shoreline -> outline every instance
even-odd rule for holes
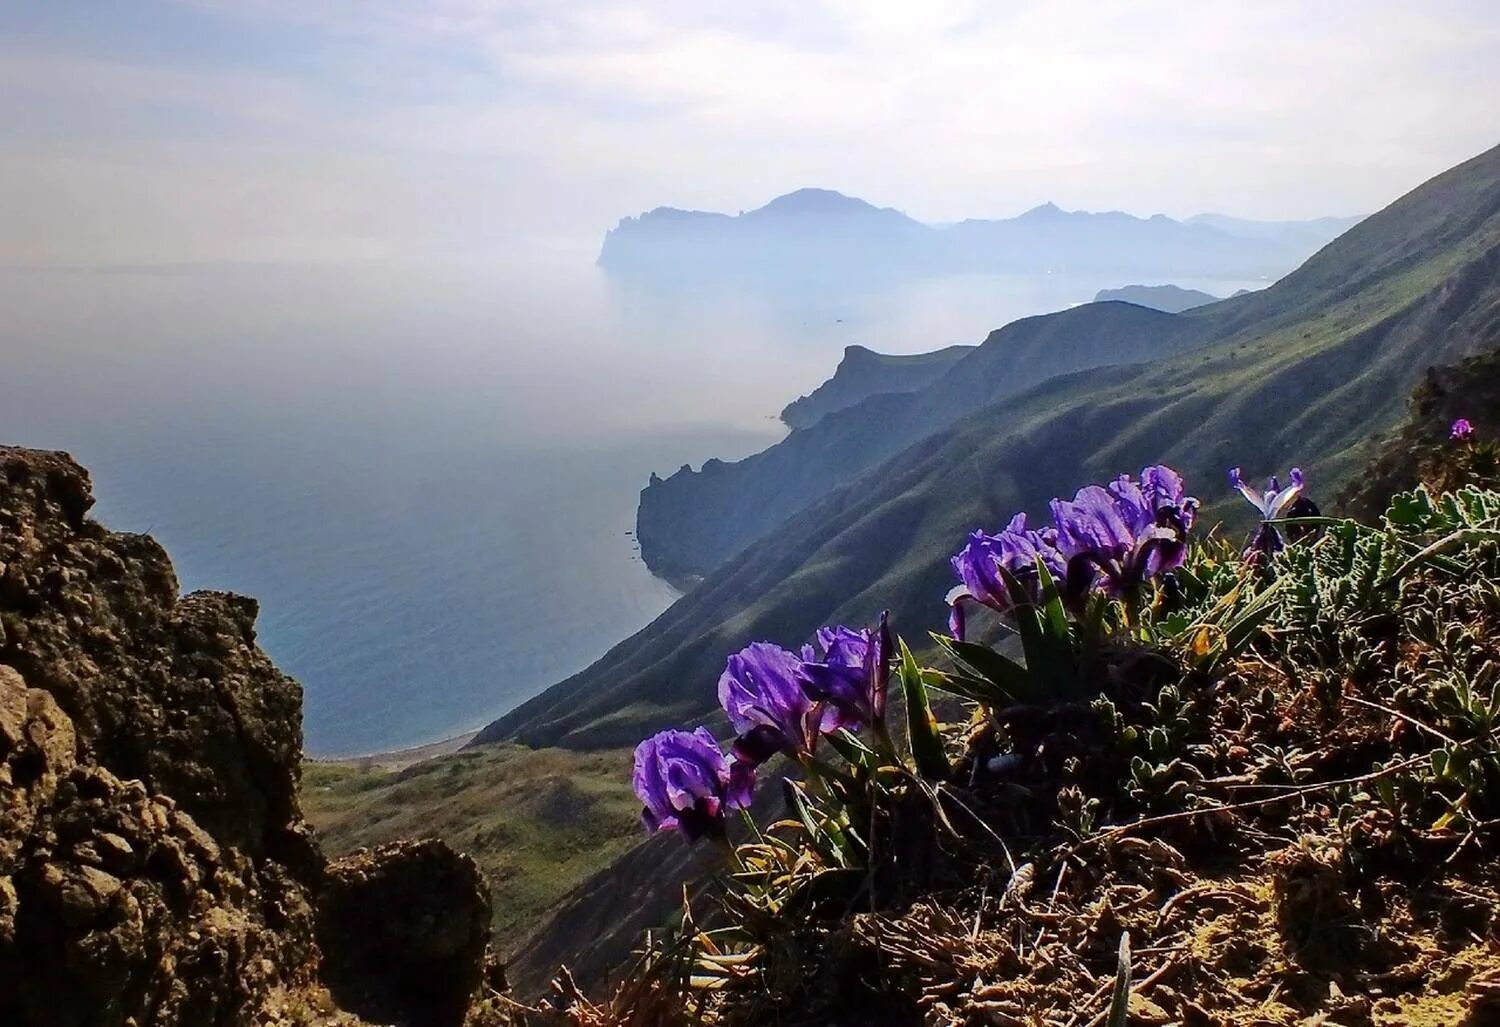
[[[304,762],[334,765],[341,764],[360,764],[369,769],[398,770],[429,759],[451,754],[460,750],[480,732],[476,729],[419,745],[379,752],[341,756],[317,756],[304,751],[302,758]]]

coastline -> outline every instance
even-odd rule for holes
[[[316,756],[304,751],[302,761],[328,765],[357,765],[366,770],[398,771],[414,764],[456,752],[462,748],[480,732],[476,729],[424,744],[380,752],[331,757]]]

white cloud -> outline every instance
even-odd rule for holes
[[[1304,216],[1372,210],[1440,169],[1494,144],[1493,97],[1500,94],[1500,19],[1486,2],[1405,3],[1155,2],[898,3],[840,0],[795,4],[502,0],[192,0],[222,31],[267,33],[307,59],[218,66],[186,50],[174,62],[53,43],[0,53],[0,128],[25,128],[0,171],[0,211],[24,228],[0,238],[0,260],[90,253],[102,234],[149,251],[397,249],[527,233],[595,235],[620,215],[662,203],[738,210],[805,183],[832,186],[933,219],[1012,212],[1049,198],[1068,206],[1186,214],[1207,208],[1254,216]],[[255,211],[219,208],[219,196],[256,195]],[[141,214],[177,204],[174,217]]]

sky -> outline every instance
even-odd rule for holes
[[[831,187],[930,221],[1009,216],[1050,199],[1068,209],[1290,218],[1369,213],[1447,167],[1500,142],[1500,8],[1491,0],[1352,0],[1218,2],[773,0],[658,0],[633,4],[580,0],[0,0],[0,266],[21,267],[366,259],[527,245],[590,250],[619,217],[663,205],[736,212],[801,186]]]

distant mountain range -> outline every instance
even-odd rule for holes
[[[642,509],[641,542],[667,537],[647,524],[694,526],[675,554],[707,571],[702,582],[649,625],[589,666],[484,729],[473,744],[509,739],[579,747],[629,743],[668,720],[686,721],[708,715],[725,656],[754,638],[798,645],[823,623],[869,623],[883,608],[914,645],[944,623],[943,596],[952,583],[947,558],[976,526],[996,531],[1016,509],[1039,513],[1050,498],[1159,460],[1175,465],[1205,502],[1204,524],[1228,519],[1231,532],[1247,525],[1248,510],[1228,489],[1224,469],[1241,464],[1254,477],[1302,465],[1314,496],[1326,504],[1369,453],[1371,438],[1400,419],[1405,397],[1429,365],[1446,364],[1500,343],[1500,150],[1499,146],[1428,182],[1355,226],[1270,288],[1173,315],[1123,303],[1095,303],[1008,324],[916,392],[875,394],[818,420],[760,455],[704,473]]]
[[[841,269],[1020,272],[1024,273],[1125,272],[1136,276],[1279,277],[1360,219],[1324,218],[1310,221],[1259,222],[1206,213],[1181,222],[1159,214],[1144,219],[1121,212],[1066,212],[1051,202],[1006,219],[969,219],[939,228],[921,223],[892,208],[882,208],[832,190],[807,188],[777,198],[762,207],[735,215],[663,207],[623,220],[607,233],[597,262],[612,271],[693,274],[752,273],[777,274],[835,266]]]
[[[1131,303],[1170,313],[1177,313],[1214,302],[1222,298],[1203,291],[1167,284],[1155,286],[1129,285],[1121,288],[1100,290],[1094,297],[1095,302],[1117,301]]]

